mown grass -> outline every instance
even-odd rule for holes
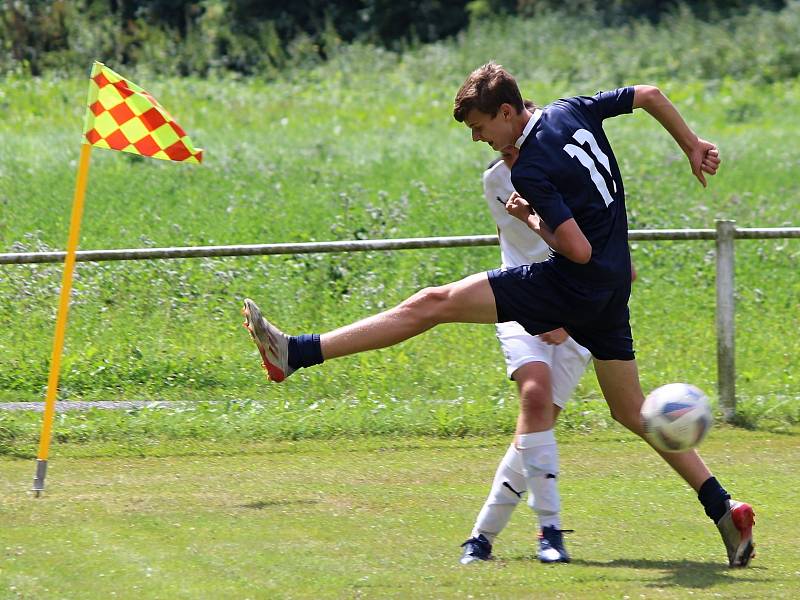
[[[5,521],[15,526],[0,528],[0,598],[129,598],[508,598],[531,597],[580,598],[795,598],[800,593],[798,536],[796,471],[800,464],[796,437],[728,429],[714,431],[704,446],[705,458],[734,495],[755,505],[757,556],[747,570],[729,570],[720,538],[692,494],[644,443],[618,430],[604,434],[561,436],[563,519],[576,532],[567,538],[573,564],[547,567],[535,561],[535,530],[531,513],[523,504],[495,545],[496,561],[464,568],[457,563],[460,543],[467,537],[508,438],[424,439],[281,443],[238,446],[208,444],[183,457],[184,444],[161,448],[161,456],[108,458],[105,446],[64,448],[72,455],[51,463],[46,494],[37,500],[24,494],[33,472],[31,462],[0,457],[0,501]]]
[[[450,117],[452,97],[469,69],[493,57],[518,73],[523,92],[538,102],[626,83],[661,84],[699,133],[720,143],[724,168],[705,191],[694,182],[676,145],[644,113],[615,119],[607,125],[625,176],[631,228],[712,227],[715,217],[734,218],[740,226],[796,225],[797,114],[800,83],[796,80],[752,81],[721,70],[718,78],[698,80],[673,51],[677,25],[637,34],[641,44],[629,44],[631,29],[603,30],[605,38],[590,37],[602,52],[577,55],[563,39],[545,49],[534,35],[536,23],[504,23],[475,27],[455,41],[428,46],[397,55],[357,45],[343,49],[327,64],[290,73],[280,81],[163,79],[141,70],[139,82],[155,94],[206,151],[207,164],[197,168],[94,150],[81,248],[251,243],[491,233],[494,228],[482,203],[479,174],[492,155],[487,146],[468,143],[468,131]],[[292,332],[323,331],[397,303],[417,289],[497,266],[497,248],[330,255],[79,264],[59,395],[64,399],[171,399],[256,401],[291,419],[324,405],[333,420],[325,435],[416,431],[423,414],[425,432],[477,433],[508,430],[515,400],[491,327],[447,325],[392,349],[339,360],[292,377],[284,386],[268,386],[260,374],[255,351],[239,323],[240,299],[253,296],[277,323]],[[0,246],[5,252],[62,248],[66,238],[85,91],[83,78],[10,79],[0,87]],[[643,242],[632,245],[638,272],[631,308],[643,385],[647,390],[669,380],[696,382],[713,397],[716,384],[713,244],[709,242]],[[797,422],[797,366],[800,293],[798,241],[737,242],[737,365],[742,424],[783,428]],[[57,265],[0,267],[0,400],[40,400],[44,395],[61,270]],[[0,429],[15,451],[28,447],[28,417],[1,415]],[[441,427],[470,411],[492,421],[479,427]],[[599,397],[595,381],[586,376],[575,395],[583,400]],[[293,437],[305,429],[276,423],[266,438]],[[728,43],[720,30],[709,36],[707,51]],[[681,61],[673,70],[658,61],[671,52]],[[603,56],[620,56],[602,69]],[[103,429],[106,416],[86,430]],[[158,416],[146,428],[159,429]]]

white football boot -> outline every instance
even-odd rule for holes
[[[268,379],[273,382],[281,382],[295,371],[288,363],[288,347],[289,337],[271,324],[263,317],[259,308],[251,299],[245,299],[242,312],[245,317],[244,327],[248,330],[261,355],[263,366],[266,370]]]
[[[754,512],[749,504],[728,499],[728,509],[717,525],[726,547],[730,567],[745,567],[753,556],[755,556],[752,529],[755,523]]]

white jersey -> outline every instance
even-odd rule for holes
[[[552,254],[549,246],[523,222],[507,213],[504,204],[514,190],[511,181],[510,170],[503,161],[499,160],[483,173],[483,183],[484,193],[491,213],[498,227],[503,268],[526,265],[546,260]],[[498,201],[499,197],[503,202]]]
[[[539,336],[532,336],[517,322],[511,321],[496,324],[497,336],[506,361],[508,378],[512,378],[515,371],[529,362],[543,362],[549,366],[552,374],[553,402],[563,408],[577,385],[591,357],[589,351],[569,337],[564,343],[557,345],[546,344]],[[483,173],[484,193],[491,213],[498,227],[503,268],[525,265],[546,260],[552,254],[549,246],[524,223],[506,212],[504,204],[497,200],[498,196],[504,202],[513,192],[510,170],[501,159]]]

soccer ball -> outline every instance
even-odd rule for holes
[[[641,416],[646,438],[658,449],[667,452],[680,452],[696,447],[703,439],[712,425],[712,416],[708,400],[705,394],[694,385],[683,383],[670,383],[657,388],[646,397],[641,409]]]

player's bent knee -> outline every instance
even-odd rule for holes
[[[534,413],[549,417],[553,417],[553,410],[552,406],[553,400],[551,390],[537,382],[527,382],[520,387],[520,403],[521,409],[528,414]]]
[[[442,285],[439,287],[431,287],[422,289],[406,300],[400,306],[401,309],[416,321],[423,325],[431,326],[445,321],[445,314],[446,302],[449,295]]]
[[[522,395],[520,398],[520,409],[529,415],[537,414],[543,417],[553,418],[552,397],[548,394],[544,392],[530,395]]]
[[[527,404],[535,405],[539,404],[545,406],[552,402],[552,395],[548,387],[539,382],[528,381],[520,386],[520,396],[522,401]]]

